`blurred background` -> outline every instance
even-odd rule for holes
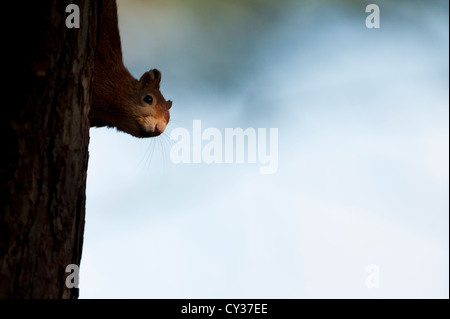
[[[88,174],[86,228],[80,279],[80,298],[449,298],[449,1],[379,1],[381,29],[366,29],[366,6],[374,1],[343,1],[193,0],[154,1],[120,0],[119,21],[125,64],[137,79],[150,68],[158,68],[162,73],[161,92],[174,102],[166,134],[154,139],[138,139],[112,129],[91,129],[90,154]],[[272,175],[259,175],[258,164],[173,164],[170,160],[170,131],[180,126],[192,132],[193,120],[202,120],[202,128],[279,128],[278,172]],[[374,274],[378,276],[378,289],[367,284]]]

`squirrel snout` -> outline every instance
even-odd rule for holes
[[[155,127],[154,132],[159,135],[163,133],[166,127],[167,123],[161,120],[162,121],[157,122],[155,125]]]
[[[164,119],[159,119],[161,120],[157,120],[154,124],[149,124],[148,126],[144,125],[141,126],[138,137],[155,137],[161,135],[164,131],[167,125],[167,121]]]

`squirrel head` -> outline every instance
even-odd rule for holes
[[[142,75],[139,81],[134,82],[128,96],[121,102],[126,105],[119,107],[124,114],[117,121],[116,125],[118,129],[137,137],[152,137],[157,136],[164,132],[170,118],[169,110],[172,105],[172,101],[166,101],[160,91],[161,72],[156,69],[152,69]]]

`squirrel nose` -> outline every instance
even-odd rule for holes
[[[159,134],[163,133],[166,127],[166,123],[164,121],[160,121],[156,123],[155,126],[154,132],[158,134]]]

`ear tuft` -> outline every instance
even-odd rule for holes
[[[160,83],[161,79],[161,75],[160,71],[156,69],[153,69],[143,74],[140,80],[140,83],[145,86],[155,86],[159,88]]]

